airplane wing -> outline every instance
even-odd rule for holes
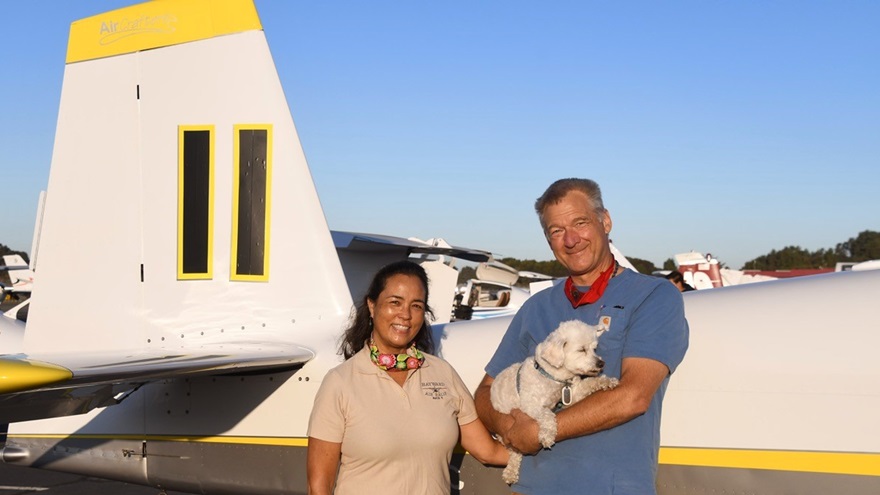
[[[42,356],[38,359],[24,354],[0,355],[0,424],[84,413],[96,408],[118,404],[132,392],[147,383],[158,380],[205,375],[225,375],[239,373],[276,372],[298,368],[313,358],[315,353],[307,348],[292,344],[257,342],[237,342],[233,343],[212,344],[170,353],[168,349],[157,352],[136,351],[128,354],[112,353]]]
[[[331,234],[335,245],[338,250],[365,251],[374,251],[384,248],[391,249],[396,248],[411,254],[427,254],[446,255],[474,262],[490,261],[493,257],[490,252],[476,249],[446,245],[386,235],[341,231],[333,230]]]
[[[4,264],[4,266],[0,266],[0,270],[18,270],[29,269],[29,266],[20,255],[14,254],[16,255],[6,255],[2,256]]]
[[[28,269],[28,266],[24,265],[0,265],[0,271],[8,271],[23,270]]]

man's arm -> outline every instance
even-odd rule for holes
[[[585,435],[612,428],[629,421],[643,414],[647,411],[656,392],[669,373],[669,369],[662,363],[653,359],[632,357],[623,359],[619,384],[616,388],[606,391],[600,391],[557,413],[557,441]]]
[[[646,358],[625,358],[622,362],[620,384],[611,390],[597,392],[557,413],[557,442],[567,439],[585,435],[612,428],[629,421],[645,413],[650,405],[654,394],[669,373],[668,368],[660,362]],[[530,417],[518,410],[513,410],[511,416],[501,415],[510,419],[502,433],[505,443],[523,453],[536,453],[543,447],[538,440],[538,427],[536,422]]]

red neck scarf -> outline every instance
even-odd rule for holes
[[[582,293],[574,284],[570,275],[565,282],[565,293],[574,308],[578,307],[585,304],[591,304],[598,300],[604,292],[611,278],[613,278],[619,265],[616,260],[592,283],[587,293]]]

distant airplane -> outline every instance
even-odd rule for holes
[[[0,423],[10,423],[0,457],[5,462],[194,493],[280,494],[305,493],[306,428],[313,398],[327,370],[341,362],[335,350],[357,294],[357,285],[387,253],[373,257],[364,234],[330,234],[254,4],[249,0],[146,2],[72,23],[49,184],[37,236],[39,283],[35,285],[27,321],[0,317]],[[855,271],[685,293],[692,348],[669,384],[663,415],[658,486],[660,494],[711,493],[880,494],[880,444],[876,416],[880,406],[880,322],[876,310],[880,286],[879,271]],[[473,390],[511,317],[436,325],[440,351]],[[460,451],[452,464],[453,494],[508,494],[499,469],[485,467]],[[74,295],[97,267],[103,267],[103,297],[86,303]],[[352,259],[337,249],[343,244],[358,252]],[[100,239],[100,250],[80,239]],[[406,247],[398,256],[422,256]],[[617,322],[631,317],[622,307]]]
[[[549,287],[558,282],[557,277],[530,271],[520,271],[498,261],[490,260],[478,264],[475,273],[476,277],[467,281],[458,291],[453,308],[454,320],[465,320],[489,318],[500,316],[512,316],[532,294]],[[611,243],[612,254],[621,266],[638,271],[624,255]],[[520,278],[529,282],[528,289],[515,285]]]
[[[28,295],[33,291],[34,273],[22,257],[19,254],[3,255],[4,266],[0,266],[0,271],[5,271],[9,277],[10,281],[10,286],[3,286],[0,283],[0,296],[12,295],[14,297],[21,295]],[[5,297],[0,297],[1,302]]]
[[[768,281],[795,276],[802,276],[829,273],[832,269],[808,269],[767,271],[747,270],[738,270],[723,268],[720,262],[710,254],[704,255],[698,252],[677,253],[673,258],[677,270],[682,273],[685,283],[696,289],[705,289]],[[851,270],[858,271],[876,269],[880,268],[880,260],[861,262],[838,262],[833,271],[846,271]],[[664,276],[670,272],[666,270],[658,270],[653,274]]]
[[[402,238],[393,236],[339,231],[331,231],[331,233],[350,292],[354,300],[361,300],[367,291],[373,275],[384,265],[397,260],[408,258],[417,258],[428,273],[430,285],[428,305],[433,309],[435,324],[449,322],[451,317],[456,286],[459,273],[455,266],[456,260],[485,263],[493,259],[491,252],[453,246],[438,238],[423,240],[415,238]]]
[[[743,271],[723,268],[720,262],[710,254],[704,255],[698,252],[692,251],[674,255],[673,259],[677,270],[682,273],[685,283],[698,290],[774,280],[778,277],[757,274],[750,274]],[[661,270],[654,273],[658,275],[665,275],[670,272]]]

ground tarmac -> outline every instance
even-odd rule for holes
[[[87,476],[63,473],[6,464],[0,463],[0,495],[21,495],[25,494],[54,495],[158,495],[162,491],[157,488],[106,480]],[[167,491],[167,495],[189,495],[182,492]]]

